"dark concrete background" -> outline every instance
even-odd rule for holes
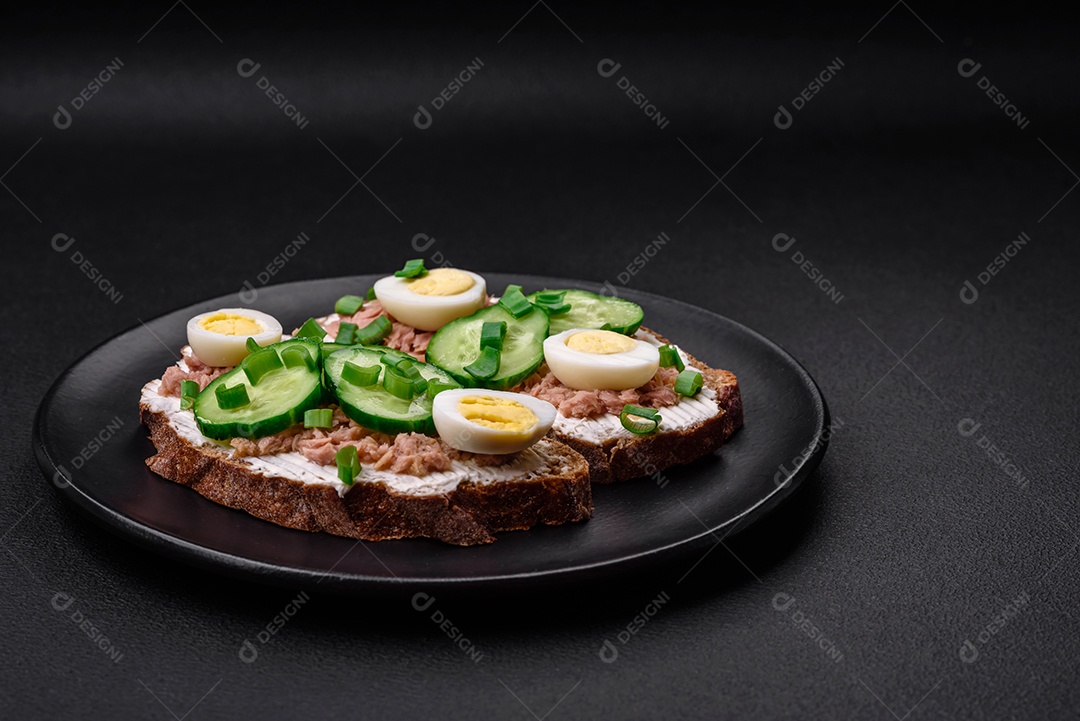
[[[1075,26],[1029,10],[1029,17],[902,4],[829,14],[772,7],[701,12],[644,3],[585,9],[546,3],[449,10],[243,7],[224,10],[179,3],[104,10],[29,9],[12,15],[3,28],[0,219],[3,223],[3,435],[0,439],[0,608],[9,636],[0,657],[0,706],[10,718],[89,716],[212,718],[235,716],[590,718],[1074,718],[1077,714],[1077,507],[1075,239],[1078,175]],[[252,283],[301,231],[311,238],[271,282],[390,270],[410,256],[418,232],[437,239],[427,252],[477,271],[519,271],[613,282],[662,231],[672,239],[626,283],[729,315],[779,342],[809,369],[843,425],[812,482],[776,513],[707,557],[676,587],[686,568],[575,594],[438,602],[484,657],[476,664],[409,604],[337,599],[315,593],[249,665],[237,655],[299,593],[206,575],[132,548],[69,511],[41,476],[30,450],[30,422],[39,399],[61,371],[99,341],[148,317]],[[413,115],[477,57],[484,67],[420,130]],[[782,131],[773,116],[838,57],[843,67]],[[606,665],[597,653],[663,591],[671,598]],[[53,115],[117,57],[123,66],[60,130]],[[659,129],[616,85],[625,75],[670,122]],[[70,618],[78,609],[124,654],[113,663]],[[301,130],[256,86],[264,75],[309,121]],[[1019,128],[977,85],[985,75],[1030,122]],[[831,281],[843,299],[835,303],[791,259],[796,251]],[[69,259],[76,249],[116,289],[114,302]],[[977,278],[1022,232],[1030,238],[984,286]],[[77,239],[63,254],[49,245],[58,232]],[[970,79],[957,72],[966,57],[983,65]],[[605,58],[622,64],[610,79],[596,72]],[[972,305],[959,297],[966,279],[980,291]],[[57,592],[76,599],[66,613],[53,610]],[[236,64],[248,57],[262,66],[248,79]]]

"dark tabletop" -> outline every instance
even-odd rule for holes
[[[1076,494],[1077,259],[1075,229],[1079,216],[1075,25],[898,2],[841,15],[756,8],[702,12],[641,3],[598,9],[530,2],[453,10],[316,8],[219,10],[195,2],[72,11],[39,8],[5,19],[2,46],[3,395],[0,446],[0,607],[7,635],[0,659],[0,710],[5,718],[589,718],[1075,718],[1079,713],[1076,594],[1080,514]],[[31,422],[39,400],[62,370],[108,336],[174,308],[262,283],[386,271],[417,255],[471,269],[575,277],[659,293],[727,315],[772,338],[801,361],[821,386],[835,421],[829,453],[809,483],[775,512],[697,560],[597,587],[480,598],[439,597],[422,613],[408,600],[362,600],[238,581],[189,568],[130,546],[69,509],[42,476],[31,452]]]

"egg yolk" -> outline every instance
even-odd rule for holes
[[[612,354],[626,352],[635,349],[637,342],[626,336],[612,331],[602,330],[591,330],[577,333],[570,336],[566,339],[566,344],[570,349],[581,352],[595,354]]]
[[[475,280],[469,274],[453,268],[438,268],[430,271],[422,277],[408,281],[407,287],[411,292],[427,296],[453,296],[464,292],[475,286]]]
[[[523,404],[509,399],[475,396],[468,396],[459,401],[458,410],[465,419],[480,426],[515,433],[524,433],[534,427],[539,421],[535,413]]]
[[[215,333],[228,336],[251,336],[261,333],[264,329],[258,322],[248,317],[236,314],[222,313],[216,313],[203,319],[198,323],[203,329]]]

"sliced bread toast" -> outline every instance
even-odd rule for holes
[[[462,546],[491,543],[498,531],[523,530],[542,523],[552,525],[589,519],[593,510],[588,465],[577,452],[548,436],[500,466],[482,465],[458,459],[450,471],[417,476],[365,469],[350,487],[338,481],[334,466],[322,467],[295,453],[238,458],[230,446],[204,438],[198,431],[191,412],[181,410],[178,397],[157,395],[158,380],[144,386],[139,409],[142,421],[148,428],[157,453],[146,461],[150,469],[164,478],[188,486],[212,501],[288,528],[374,541],[413,537],[427,537]]]

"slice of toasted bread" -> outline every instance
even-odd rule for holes
[[[296,454],[258,457],[236,457],[229,446],[202,438],[189,411],[179,411],[179,399],[156,395],[156,380],[143,388],[140,418],[148,428],[157,453],[146,461],[150,469],[164,478],[188,486],[212,501],[289,528],[374,541],[412,537],[427,537],[462,546],[491,543],[498,531],[523,530],[541,523],[551,525],[587,520],[593,511],[588,465],[576,451],[549,437],[513,457],[505,466],[481,466],[468,461],[454,461],[453,471],[422,477],[365,469],[350,488],[336,480],[335,466],[321,467]]]
[[[703,372],[703,390],[693,399],[683,399],[675,406],[659,409],[662,417],[666,417],[658,432],[648,435],[634,435],[622,428],[618,416],[609,414],[593,419],[568,419],[560,414],[551,434],[584,456],[589,463],[591,482],[606,483],[653,475],[674,465],[688,463],[713,453],[743,425],[743,408],[737,377],[729,371],[711,368],[680,348],[685,363]],[[654,331],[642,327],[635,336],[659,344],[675,344]]]

